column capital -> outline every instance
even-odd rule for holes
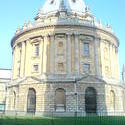
[[[74,33],[67,32],[66,35],[70,36]]]
[[[76,36],[80,35],[79,32],[74,32],[72,33]]]

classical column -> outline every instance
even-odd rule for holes
[[[54,46],[54,41],[55,43],[54,38],[54,34],[50,36],[50,73],[53,74],[54,72],[54,62],[55,64],[54,57],[54,51],[55,53]]]
[[[24,77],[25,75],[25,67],[26,53],[26,41],[25,41],[23,42],[22,43],[22,48],[21,61],[20,74],[21,77]]]
[[[79,74],[79,38],[78,40],[79,36],[78,38],[78,33],[75,33],[75,48],[74,46],[75,52],[75,61],[74,59],[75,63],[75,74]]]
[[[67,36],[67,73],[70,74],[71,72],[71,34],[68,33]]]
[[[120,79],[120,71],[119,66],[119,62],[118,58],[119,60],[118,52],[118,48],[115,49],[117,49],[116,52],[116,60],[117,64],[116,62],[117,67],[116,65],[117,71],[117,78]]]
[[[47,41],[47,73],[50,73],[50,36],[48,36]]]
[[[103,48],[104,44],[103,46],[104,42],[101,38],[100,43],[100,55],[101,63],[100,61],[101,65],[101,76],[104,77],[105,76],[104,71],[105,73],[104,66],[105,68],[104,63],[104,54],[103,50],[105,49]]]
[[[31,73],[32,68],[30,67],[32,66],[31,63],[32,52],[32,48],[31,39],[27,39],[26,41],[26,45],[25,54],[26,52],[25,59],[25,68],[24,66],[25,71],[23,72],[25,72],[25,76],[29,76]]]
[[[112,46],[110,42],[109,47],[109,53],[110,63],[110,67],[111,77],[112,75],[112,68],[113,70],[112,65]]]
[[[95,38],[94,41],[94,53],[95,67],[95,71],[97,76],[99,76],[99,46],[100,42],[98,38]]]
[[[43,71],[43,63],[44,59],[43,61],[44,48],[44,41],[42,37],[41,42],[40,48],[41,50],[41,55],[40,53],[41,57],[41,70],[40,72],[42,75]]]
[[[115,64],[114,59],[114,48],[113,50],[114,47],[113,46],[115,45],[111,44],[110,47],[110,57],[111,67],[112,77],[116,76],[115,75],[115,69],[114,62]]]
[[[13,50],[12,55],[13,53],[13,62],[12,75],[12,79],[16,78],[15,77],[15,55],[16,51],[15,53],[16,50],[14,46]]]
[[[47,72],[47,60],[48,62],[47,58],[48,60],[47,54],[47,50],[48,46],[47,48],[48,44],[48,36],[44,36],[44,45],[43,49],[44,47],[43,54],[43,73],[46,74]]]

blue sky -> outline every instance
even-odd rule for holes
[[[22,26],[24,23],[24,22],[29,20],[33,21],[33,19],[36,15],[39,8],[42,7],[43,3],[47,0],[1,0],[0,7],[0,60],[0,68],[11,68],[12,62],[12,52],[10,44],[10,42],[18,26]],[[99,19],[101,19],[104,24],[108,24],[107,23],[111,24],[116,34],[120,41],[119,54],[120,69],[122,69],[123,62],[124,64],[125,62],[125,18],[125,0],[85,0],[85,3],[90,6],[90,8],[93,14]]]

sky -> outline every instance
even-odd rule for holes
[[[28,22],[29,20],[33,21],[38,11],[43,5],[43,3],[47,0],[1,0],[0,3],[0,68],[4,68],[11,69],[12,63],[12,50],[10,44],[11,40],[14,35],[17,28],[18,27],[20,26],[21,27],[23,26],[24,22]],[[120,72],[121,74],[123,64],[125,64],[125,19],[125,0],[85,0],[85,2],[88,6],[89,4],[90,9],[93,14],[94,15],[104,23],[102,24],[107,24],[107,23],[111,24],[116,35],[119,39],[120,43],[119,50],[119,56]]]

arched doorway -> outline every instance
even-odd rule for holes
[[[55,93],[56,93],[55,102],[55,110],[57,111],[61,111],[59,112],[64,111],[65,111],[66,103],[65,90],[61,88],[57,89]]]
[[[85,92],[85,108],[87,115],[88,113],[92,113],[96,114],[97,108],[97,96],[96,98],[97,95],[96,90],[92,87],[88,87]]]
[[[28,92],[28,96],[27,105],[27,112],[30,113],[35,113],[36,109],[36,91],[32,88],[30,88]]]

